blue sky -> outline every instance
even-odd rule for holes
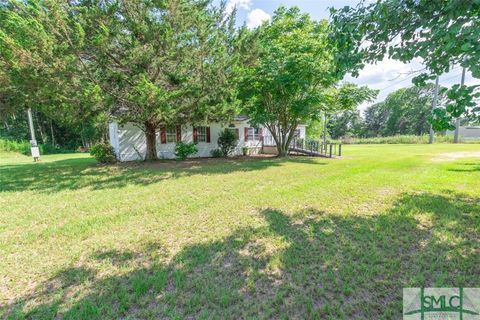
[[[282,5],[287,7],[298,6],[301,10],[310,14],[313,19],[329,19],[329,13],[328,8],[333,7],[354,6],[358,1],[340,0],[329,0],[331,1],[323,0],[284,0],[280,1],[274,0],[253,0],[249,1],[245,0],[234,0],[229,2],[239,5],[238,16],[239,21],[246,21],[249,12],[256,9],[260,9],[272,16],[275,9]],[[252,9],[246,11],[245,7],[241,8],[246,4]]]
[[[245,23],[252,28],[260,24],[264,20],[268,20],[273,14],[276,8],[282,5],[288,7],[297,6],[303,11],[309,13],[313,19],[329,19],[329,7],[340,8],[346,6],[355,6],[360,0],[228,0],[226,6],[230,8],[237,7],[237,20],[240,25]],[[381,90],[376,102],[384,100],[388,94],[398,89],[412,85],[410,79],[413,77],[407,73],[411,71],[421,69],[422,67],[421,61],[414,61],[408,64],[404,64],[397,61],[387,59],[375,65],[367,65],[361,72],[358,78],[348,76],[343,80],[361,85],[367,85],[372,88]],[[461,72],[461,68],[455,66],[449,73],[445,74],[440,77],[440,84],[447,87],[460,82]],[[467,72],[466,84],[480,83],[480,80],[472,77]],[[365,104],[359,107],[362,111],[369,105]]]

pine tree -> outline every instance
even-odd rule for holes
[[[236,99],[235,73],[236,57],[234,49],[235,34],[233,16],[226,16],[223,8],[214,8],[210,1],[178,0],[152,1],[140,1],[126,0],[119,2],[91,1],[81,1],[76,9],[79,14],[75,15],[76,23],[81,26],[84,34],[84,42],[80,48],[84,66],[90,70],[91,77],[95,80],[114,103],[117,115],[121,122],[134,122],[145,131],[147,149],[146,160],[156,159],[156,130],[161,126],[227,119],[235,114],[237,106]]]

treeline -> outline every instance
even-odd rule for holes
[[[38,143],[43,146],[44,153],[48,153],[68,151],[74,151],[80,148],[89,149],[95,142],[107,139],[107,123],[98,121],[91,119],[87,122],[76,122],[64,124],[59,120],[35,109],[32,113],[34,124],[35,135]],[[19,142],[30,140],[30,133],[28,125],[27,113],[23,110],[19,110],[13,112],[1,114],[0,139]],[[27,153],[30,148],[22,147],[18,151]]]
[[[388,95],[384,101],[369,106],[363,113],[363,118],[359,111],[351,111],[349,110],[337,113],[331,116],[328,122],[327,127],[331,138],[336,139],[351,137],[359,138],[384,137],[399,135],[410,135],[421,136],[429,133],[430,126],[429,119],[432,113],[432,101],[434,93],[434,84],[427,84],[420,87],[410,87],[400,89]],[[442,92],[438,100],[443,101]]]
[[[113,115],[119,123],[132,122],[144,131],[146,144],[145,160],[156,159],[156,134],[161,127],[182,124],[200,124],[214,121],[227,123],[240,113],[249,115],[252,126],[267,126],[276,142],[280,155],[286,155],[297,125],[318,117],[322,112],[352,109],[364,101],[372,101],[377,91],[351,84],[337,85],[345,74],[360,67],[357,48],[340,41],[327,21],[315,21],[295,7],[277,9],[271,20],[252,30],[235,27],[235,11],[228,12],[224,2],[217,6],[211,1],[184,0],[107,2],[86,0],[70,2],[28,0],[0,2],[0,114],[4,128],[0,133],[6,137],[22,139],[28,137],[24,110],[32,108],[40,141],[72,148],[80,145],[87,148],[92,142],[105,140],[108,122]]]
[[[208,1],[167,1],[161,2],[139,1],[106,2],[100,1],[53,2],[32,0],[0,2],[0,115],[1,125],[0,136],[11,139],[29,139],[26,115],[27,107],[33,110],[37,138],[40,143],[52,144],[71,149],[81,146],[87,148],[93,143],[106,139],[108,123],[113,113],[120,122],[132,121],[145,130],[150,158],[155,152],[155,131],[161,125],[228,118],[236,113],[238,106],[235,68],[239,66],[241,36],[234,28],[234,14],[227,13],[224,6],[217,8]]]
[[[328,125],[332,136],[338,137],[346,135],[369,136],[410,133],[421,134],[426,131],[431,87],[425,86],[426,82],[450,70],[453,64],[460,64],[478,78],[478,6],[467,2],[446,8],[422,2],[398,7],[397,1],[389,0],[331,11],[331,21],[315,21],[297,8],[279,7],[269,21],[252,30],[236,27],[235,10],[228,11],[225,3],[211,0],[119,1],[87,0],[69,1],[12,0],[0,2],[0,119],[3,126],[2,135],[23,139],[25,135],[21,122],[27,108],[32,109],[39,125],[38,135],[42,142],[53,143],[67,147],[88,146],[93,142],[105,140],[109,121],[113,115],[118,122],[133,122],[144,131],[147,145],[145,159],[156,159],[156,134],[160,127],[182,124],[196,125],[212,121],[228,122],[237,114],[244,113],[250,117],[252,126],[264,125],[272,133],[280,155],[285,155],[299,123],[319,122],[322,114],[334,115]],[[365,87],[339,83],[347,73],[355,76],[367,64],[387,57],[407,62],[419,56],[425,61],[426,71],[412,80],[421,88],[408,89],[404,92],[368,109],[364,119],[352,111],[361,103],[373,100],[377,92]],[[453,86],[447,93],[449,102],[434,111],[434,128],[438,131],[452,128],[452,120],[463,114],[473,117],[480,113],[472,99],[480,94],[475,92],[477,86]],[[409,21],[415,14],[431,8],[438,10],[433,19]],[[405,21],[392,24],[391,13]],[[400,46],[391,42],[399,36],[403,39]],[[436,27],[441,16],[445,28]],[[461,37],[451,36],[459,32],[466,33]],[[444,48],[441,52],[430,48]]]

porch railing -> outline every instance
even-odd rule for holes
[[[310,154],[315,155],[327,157],[340,157],[342,154],[342,145],[338,143],[333,143],[320,141],[316,140],[296,138],[291,142],[290,147],[291,151],[309,152]]]
[[[313,156],[334,157],[340,157],[342,154],[342,145],[338,143],[332,143],[309,139],[294,138],[290,144],[290,151],[313,155]],[[263,146],[277,146],[272,136],[263,136]]]
[[[263,145],[266,146],[276,146],[275,139],[274,141],[273,136],[268,136],[268,135],[263,137]]]

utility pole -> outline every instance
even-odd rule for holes
[[[433,110],[437,107],[438,100],[439,82],[439,77],[437,74],[435,83],[434,96],[432,102],[432,112],[433,114]],[[429,137],[429,144],[433,144],[434,134],[433,128],[432,124],[430,124]]]
[[[459,137],[460,121],[460,117],[458,117],[457,119],[456,117],[455,126],[454,139],[454,143],[458,143],[459,141]],[[461,83],[461,87],[463,87],[465,79],[466,68],[464,67],[462,70]]]
[[[37,142],[35,137],[35,133],[33,123],[33,119],[32,115],[31,108],[27,109],[28,120],[30,132],[31,140],[30,139],[31,147],[31,153],[33,158],[35,162],[39,160],[40,156],[38,147]]]

